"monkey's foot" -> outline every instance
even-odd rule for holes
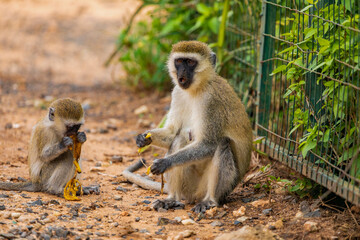
[[[82,188],[83,192],[83,195],[88,195],[92,194],[99,195],[100,193],[100,186],[98,185],[89,185],[91,186],[84,187]],[[80,195],[80,191],[79,192],[78,190],[77,195]]]
[[[213,201],[207,200],[208,201],[204,201],[199,203],[194,207],[191,210],[196,213],[205,213],[205,211],[216,206],[216,205]]]
[[[157,211],[162,208],[167,210],[170,209],[184,209],[185,205],[185,204],[182,203],[173,199],[165,199],[163,200],[157,200],[153,202],[153,208]]]

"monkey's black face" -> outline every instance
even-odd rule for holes
[[[67,125],[66,128],[66,136],[69,136],[76,135],[78,131],[81,126],[81,124],[75,124],[73,125]]]
[[[177,79],[180,86],[184,89],[185,89],[189,88],[193,81],[193,77],[194,75],[195,69],[198,63],[196,60],[189,58],[176,58],[174,62],[176,70],[177,70]]]

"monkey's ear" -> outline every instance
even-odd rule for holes
[[[54,121],[55,115],[54,116],[55,109],[52,107],[50,107],[49,110],[49,119],[50,121]]]
[[[216,54],[213,52],[211,52],[210,57],[210,61],[214,68],[216,65],[216,59],[217,61]]]

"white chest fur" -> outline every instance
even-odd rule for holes
[[[195,140],[199,140],[199,136],[201,136],[202,129],[204,125],[203,122],[203,110],[204,108],[203,103],[203,99],[200,97],[194,97],[190,95],[187,92],[183,91],[180,94],[173,95],[173,99],[172,108],[169,116],[175,122],[175,126],[180,129],[180,134],[186,137],[186,139],[190,142]]]

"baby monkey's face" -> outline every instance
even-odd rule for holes
[[[66,125],[66,136],[70,136],[75,135],[78,133],[79,129],[81,126],[81,124],[73,124],[71,125]]]

